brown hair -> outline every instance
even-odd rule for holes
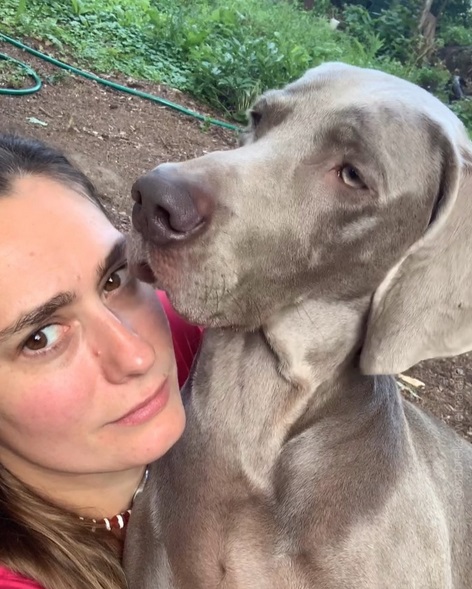
[[[19,480],[5,468],[0,465],[0,564],[15,572],[34,580],[47,589],[126,589],[126,581],[120,562],[120,541],[110,533],[101,529],[93,530],[91,526],[79,520],[78,516],[52,503]],[[43,175],[69,186],[104,210],[90,180],[79,170],[58,150],[39,141],[16,136],[0,134],[0,196],[9,194],[15,179],[29,175]]]

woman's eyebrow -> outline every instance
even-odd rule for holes
[[[76,300],[77,296],[74,292],[62,292],[55,295],[48,300],[37,307],[23,314],[11,324],[0,331],[0,342],[1,342],[27,328],[32,328],[43,324],[49,317],[62,308],[71,304]],[[104,260],[97,267],[96,272],[98,281],[101,281],[113,266],[125,259],[126,253],[126,239],[122,235],[114,244]]]
[[[98,265],[97,270],[97,274],[98,282],[102,280],[113,266],[126,260],[126,240],[124,236],[120,236],[120,237],[114,244],[105,259]]]
[[[34,327],[39,325],[60,309],[72,303],[76,298],[75,293],[69,292],[62,292],[52,297],[44,303],[20,316],[15,322],[0,331],[0,341],[3,341],[9,337],[29,327]]]

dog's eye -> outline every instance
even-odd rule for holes
[[[352,188],[361,189],[367,188],[364,182],[357,171],[353,166],[349,165],[345,165],[338,170],[338,176],[343,182],[343,183]]]
[[[250,116],[251,124],[253,128],[257,127],[261,121],[262,117],[262,113],[259,111],[255,110],[251,110],[249,114]]]

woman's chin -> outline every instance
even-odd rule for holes
[[[142,441],[143,447],[143,457],[142,464],[147,464],[160,458],[170,450],[178,441],[184,432],[186,420],[185,412],[180,395],[180,391],[176,394],[171,396],[166,407],[155,419],[150,422],[146,428],[145,440]]]

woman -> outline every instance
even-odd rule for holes
[[[117,589],[126,586],[119,556],[133,498],[145,485],[146,465],[162,456],[181,436],[185,420],[180,394],[173,338],[181,381],[185,379],[198,343],[199,330],[185,325],[171,310],[162,296],[172,327],[171,336],[165,314],[153,288],[134,279],[127,271],[124,237],[109,222],[90,181],[59,152],[38,142],[0,134],[0,560],[0,588],[88,589],[93,588]]]

